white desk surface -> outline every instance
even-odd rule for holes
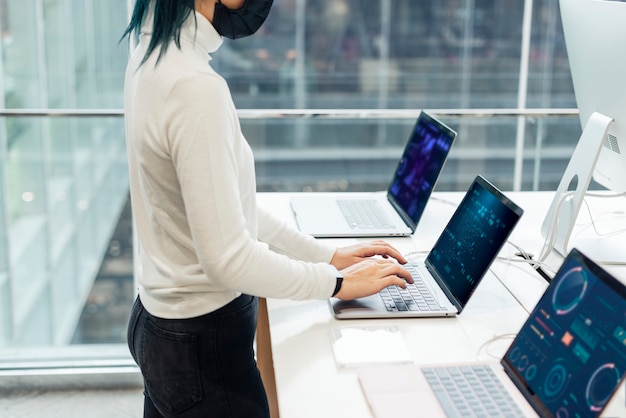
[[[333,350],[333,330],[340,328],[358,328],[379,329],[397,327],[408,349],[410,360],[416,364],[498,359],[506,352],[511,340],[549,284],[527,265],[499,258],[479,286],[462,313],[457,318],[409,319],[337,320],[331,315],[327,301],[293,301],[269,299],[268,304],[274,364],[280,413],[281,418],[330,417],[372,417],[354,368],[337,366]],[[434,194],[414,235],[409,238],[394,238],[388,240],[404,253],[429,250],[449,219],[464,194],[459,192],[440,192]],[[543,244],[540,228],[553,196],[550,192],[510,192],[504,193],[526,211],[509,240],[528,251],[538,255]],[[289,206],[289,193],[261,193],[258,197],[259,204],[270,207],[285,219],[293,221]],[[563,258],[556,253],[546,260],[556,271]],[[518,250],[507,243],[500,254],[506,258]],[[625,268],[619,267],[611,271],[626,282]],[[624,406],[624,388],[620,389],[614,402]],[[335,240],[337,245],[354,243],[354,240]],[[386,357],[393,359],[394,353],[390,351]]]

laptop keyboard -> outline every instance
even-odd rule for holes
[[[349,225],[353,229],[367,229],[390,228],[395,227],[388,219],[385,213],[377,200],[338,200],[337,202],[342,213]]]
[[[383,301],[387,310],[391,312],[394,311],[425,311],[436,312],[444,310],[444,306],[440,306],[427,287],[420,276],[417,269],[409,263],[403,266],[411,273],[414,283],[412,284],[406,283],[406,290],[398,286],[390,286],[381,290],[379,294]]]
[[[464,366],[445,366],[422,368],[423,373],[434,392],[440,404],[444,410],[448,418],[483,417],[518,417],[523,418],[522,412],[508,392],[503,387],[492,369],[488,365],[479,364]]]

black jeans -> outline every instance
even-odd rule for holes
[[[243,295],[216,311],[199,317],[184,319],[164,319],[156,317],[146,311],[138,297],[133,307],[128,325],[128,343],[132,356],[142,372],[144,383],[144,417],[192,417],[197,418],[220,417],[269,417],[269,409],[266,394],[255,359],[253,346],[258,310],[258,299],[248,295]]]

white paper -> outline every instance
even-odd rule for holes
[[[333,342],[333,350],[338,367],[356,367],[374,364],[400,364],[411,363],[411,357],[403,337],[398,327],[393,326],[377,327],[369,326],[367,327],[338,327],[331,330]]]

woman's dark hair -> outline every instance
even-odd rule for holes
[[[178,48],[181,48],[180,39],[181,27],[190,14],[195,10],[195,0],[136,0],[131,20],[128,26],[121,37],[120,41],[133,34],[138,37],[143,23],[148,15],[151,3],[154,3],[153,31],[152,36],[145,55],[140,65],[144,63],[155,50],[160,47],[159,56],[157,62],[165,52],[170,41],[173,40]]]

